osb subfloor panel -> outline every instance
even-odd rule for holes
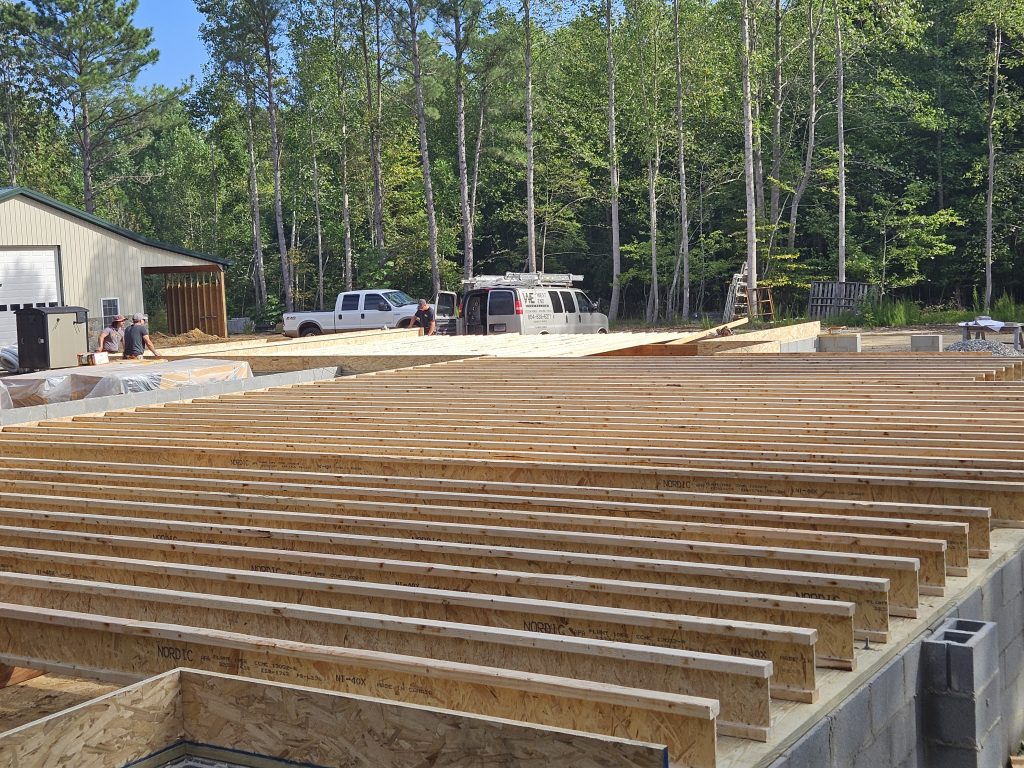
[[[47,674],[0,690],[0,733],[64,710],[118,689],[121,685],[51,674]]]
[[[857,669],[854,673],[821,669],[817,670],[821,695],[817,704],[811,705],[772,700],[772,729],[769,744],[727,737],[718,737],[718,768],[763,768],[769,765],[827,714],[833,710],[922,634],[928,633],[933,625],[952,610],[960,600],[984,583],[1024,546],[1024,529],[993,529],[992,534],[992,556],[986,560],[972,560],[969,575],[965,577],[947,576],[947,594],[941,597],[921,595],[920,619],[889,618],[893,641],[882,645],[872,644],[870,648],[857,650]]]

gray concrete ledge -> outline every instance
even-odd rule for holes
[[[187,385],[182,387],[85,399],[46,405],[0,410],[0,427],[107,411],[175,402],[226,394],[332,379],[340,375],[339,369],[334,366],[258,376],[248,379],[216,382],[200,385]]]

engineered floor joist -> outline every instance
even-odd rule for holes
[[[864,664],[921,629],[912,617],[932,617],[1007,542],[991,525],[1024,526],[1024,416],[1024,363],[972,356],[818,356],[762,354],[722,357],[481,358],[0,430],[0,612],[0,661],[75,666],[122,675],[133,664],[153,673],[176,665],[175,652],[204,660],[207,669],[273,676],[354,693],[353,676],[389,691],[388,698],[629,738],[661,738],[676,765],[710,765],[705,724],[717,718],[722,766],[739,754],[760,761],[820,698],[835,698]],[[581,691],[621,685],[615,713],[637,723],[631,731]],[[656,696],[677,696],[686,716],[665,725]],[[524,694],[522,675],[541,675],[554,686]],[[112,462],[133,482],[106,485]],[[721,701],[720,709],[701,709],[704,699]]]

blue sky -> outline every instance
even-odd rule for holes
[[[207,53],[198,32],[202,17],[191,0],[140,0],[135,17],[136,26],[153,28],[154,45],[160,52],[159,62],[141,72],[138,84],[144,86],[159,84],[171,86],[179,85],[191,75],[198,80],[201,76],[203,66],[207,59]]]

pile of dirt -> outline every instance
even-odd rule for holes
[[[169,335],[161,333],[156,333],[151,335],[153,342],[156,347],[172,347],[219,342],[225,341],[219,337],[208,334],[198,329],[194,329],[186,333],[178,335]]]

